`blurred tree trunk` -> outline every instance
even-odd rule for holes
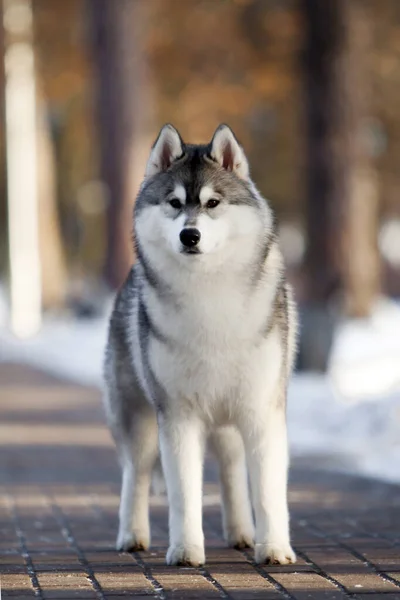
[[[5,73],[4,64],[5,46],[3,10],[3,3],[0,3],[0,16],[1,20],[0,25],[0,272],[5,272],[8,264],[7,255],[8,251],[7,228],[7,203],[6,199],[7,195],[6,167],[5,136]]]
[[[132,263],[133,255],[131,236],[132,226],[132,208],[139,181],[144,173],[144,159],[143,150],[149,151],[150,147],[146,144],[147,117],[149,113],[148,100],[145,96],[148,85],[145,75],[142,57],[143,53],[141,45],[148,3],[135,0],[90,0],[92,35],[97,85],[97,104],[99,135],[101,158],[101,176],[108,189],[109,197],[107,220],[107,252],[104,273],[106,282],[113,288],[118,287],[123,281]]]
[[[67,289],[67,271],[57,206],[56,168],[53,142],[51,138],[51,133],[45,112],[45,103],[39,91],[37,95],[37,145],[38,209],[39,245],[42,286],[42,304],[45,309],[55,309],[60,308],[65,304]]]
[[[377,244],[379,220],[379,194],[376,170],[372,160],[373,148],[370,113],[372,98],[372,54],[371,50],[372,38],[372,17],[366,0],[356,0],[346,4],[347,17],[350,29],[348,33],[348,49],[346,61],[347,89],[349,108],[349,153],[352,168],[349,172],[349,184],[348,201],[341,247],[344,289],[345,310],[347,315],[354,317],[364,317],[369,315],[380,290],[381,279],[380,258]]]
[[[333,333],[334,315],[329,309],[339,297],[343,299],[347,315],[364,316],[368,314],[379,289],[379,264],[376,244],[377,216],[377,198],[375,180],[368,146],[367,125],[369,92],[368,61],[370,21],[365,3],[358,0],[301,0],[306,36],[303,64],[305,81],[307,161],[306,169],[307,185],[306,213],[308,234],[306,265],[308,280],[308,305],[304,311],[304,332],[302,348],[302,367],[325,370]]]

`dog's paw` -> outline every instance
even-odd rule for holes
[[[170,546],[167,552],[166,558],[166,562],[168,565],[189,566],[197,567],[203,565],[205,562],[205,554],[203,546],[191,545],[178,545],[176,546]]]
[[[243,531],[235,529],[231,529],[225,532],[225,538],[227,542],[229,547],[234,548],[239,550],[247,548],[254,548],[254,531]]]
[[[284,544],[280,545],[276,544],[267,544],[256,543],[255,548],[255,559],[256,563],[260,564],[283,565],[291,564],[296,562],[296,556],[289,544]]]
[[[116,545],[116,550],[119,552],[127,552],[144,551],[149,549],[150,543],[149,535],[142,532],[128,532],[123,531],[118,534]]]

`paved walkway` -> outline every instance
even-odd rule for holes
[[[294,465],[290,485],[293,539],[299,560],[296,565],[285,567],[255,566],[250,553],[226,549],[222,541],[215,470],[208,468],[204,514],[208,564],[202,569],[166,567],[164,563],[167,541],[167,514],[164,497],[152,499],[153,549],[148,553],[118,554],[114,549],[117,521],[119,473],[110,437],[104,426],[98,391],[65,384],[26,368],[4,366],[0,367],[0,563],[2,598],[81,599],[115,600],[123,598],[196,599],[228,598],[237,600],[326,599],[400,600],[400,487],[342,475],[327,474],[303,465]]]

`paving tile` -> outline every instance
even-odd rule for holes
[[[4,592],[16,590],[27,592],[33,589],[32,586],[30,576],[26,573],[13,573],[1,572],[1,588]]]

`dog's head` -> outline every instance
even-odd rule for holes
[[[204,261],[208,255],[232,255],[239,240],[258,238],[261,231],[267,232],[272,226],[272,215],[265,200],[261,198],[249,177],[248,162],[243,150],[229,127],[225,125],[218,127],[209,145],[195,145],[185,144],[176,129],[170,125],[164,125],[152,149],[147,165],[145,177],[135,207],[135,234],[143,248],[156,245],[183,261]]]

